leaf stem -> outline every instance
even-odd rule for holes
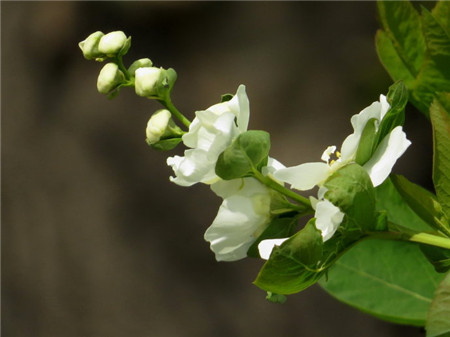
[[[313,211],[310,200],[286,188],[282,185],[267,176],[265,176],[260,172],[254,168],[253,173],[255,178],[268,187],[303,205],[307,209],[309,209],[312,213]]]
[[[372,232],[368,233],[370,237],[375,238],[386,239],[407,241],[425,244],[442,248],[450,249],[450,238],[448,238],[432,234],[422,232],[420,233],[414,233],[411,231],[410,233],[398,232]]]

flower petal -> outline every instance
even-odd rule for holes
[[[274,173],[274,177],[277,179],[290,184],[294,188],[300,190],[308,190],[312,188],[325,180],[328,176],[330,172],[330,167],[328,164],[320,162],[314,162],[312,163],[307,163],[292,167],[290,167],[278,170]]]
[[[217,261],[235,261],[246,257],[248,249],[268,225],[270,218],[270,207],[271,199],[269,190],[262,184],[254,178],[244,178],[226,181],[220,181],[212,185],[211,188],[215,193],[224,198],[217,215],[210,227],[207,229],[204,236],[205,240],[210,242],[211,249],[215,254]]]
[[[258,245],[259,254],[262,259],[268,260],[271,254],[274,247],[276,246],[280,246],[284,241],[288,240],[288,238],[283,238],[279,239],[270,239],[261,241]]]
[[[331,238],[334,234],[341,223],[343,219],[345,214],[341,212],[339,208],[331,203],[329,200],[325,199],[320,201],[316,204],[316,209],[315,216],[316,220],[315,224],[317,229],[321,231],[324,242]]]
[[[401,126],[397,126],[384,138],[369,161],[363,166],[367,171],[371,179],[374,186],[375,187],[381,184],[389,175],[397,159],[404,153],[411,143],[406,137],[406,135],[403,131]]]

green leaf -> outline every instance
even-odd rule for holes
[[[274,248],[269,259],[263,266],[254,282],[254,284],[263,290],[285,295],[295,293],[305,289],[318,281],[325,271],[317,267],[323,251],[323,245],[321,231],[317,230],[314,224],[315,219],[311,219],[303,229],[283,243],[281,246]]]
[[[376,201],[376,209],[379,211],[383,211],[387,213],[388,220],[411,230],[418,232],[426,232],[434,230],[416,214],[408,205],[399,193],[389,177],[386,181],[375,189]]]
[[[440,231],[446,235],[450,236],[450,228],[446,216],[443,212],[441,204],[438,201],[435,195],[420,186],[409,181],[405,177],[398,175],[391,175],[391,179],[395,187],[411,209],[433,228]]]
[[[155,143],[149,145],[153,148],[160,151],[168,151],[173,149],[182,141],[181,137],[179,138],[173,138],[161,140]]]
[[[384,30],[377,31],[376,40],[377,52],[381,62],[394,81],[403,80],[408,89],[411,93],[410,100],[414,105],[428,117],[430,105],[438,92],[450,92],[450,53],[449,22],[448,18],[449,8],[448,4],[439,3],[431,13],[422,6],[421,17],[409,1],[383,1],[378,3],[379,13],[382,24]]]
[[[412,96],[423,103],[429,108],[436,94],[440,92],[450,92],[450,41],[449,37],[441,26],[428,10],[422,7],[422,25],[426,43],[427,49],[426,57],[421,68],[420,72],[417,77],[415,85],[413,88]]]
[[[432,11],[433,16],[439,23],[445,31],[448,36],[450,36],[450,2],[446,1],[438,1]]]
[[[422,252],[428,260],[435,268],[436,272],[442,273],[447,272],[450,268],[450,250],[438,247],[426,245],[421,245],[420,247]]]
[[[295,211],[294,214],[290,214],[277,217],[271,220],[270,224],[268,226],[264,231],[250,247],[247,253],[248,256],[253,257],[260,257],[258,249],[258,244],[263,240],[267,239],[284,238],[292,236],[295,232],[296,227],[298,223],[299,216]]]
[[[358,229],[362,231],[369,231],[374,229],[376,224],[375,207],[375,194],[373,186],[369,176],[365,170],[359,164],[349,164],[339,169],[326,181],[324,185],[328,190],[325,195],[326,198],[346,214],[349,228]]]
[[[397,80],[401,80],[405,82],[408,87],[414,82],[416,74],[412,73],[405,62],[402,59],[397,51],[393,41],[388,33],[382,30],[378,30],[375,37],[376,49],[379,58],[382,64],[392,79]]]
[[[436,291],[435,297],[432,302],[429,310],[426,325],[427,337],[446,337],[450,336],[450,272],[441,283]]]
[[[431,107],[430,114],[433,130],[433,151],[434,155],[433,170],[433,180],[437,197],[442,206],[444,212],[450,220],[450,93],[439,95]]]
[[[379,1],[378,6],[379,14],[382,25],[394,48],[398,57],[402,62],[414,79],[417,75],[421,67],[425,53],[425,41],[421,29],[420,16],[409,1]],[[387,64],[388,72],[396,65]],[[407,80],[407,78],[394,78],[394,80]]]
[[[366,240],[357,244],[339,259],[328,271],[328,280],[322,278],[319,283],[326,291],[339,300],[360,310],[382,319],[397,323],[424,326],[427,312],[433,297],[434,290],[444,276],[435,272],[433,268],[415,245],[403,242],[383,240]]]
[[[406,87],[402,81],[399,81],[390,86],[387,96],[387,99],[391,107],[382,120],[380,124],[379,129],[377,136],[377,140],[376,145],[378,145],[395,127],[404,125],[405,115],[404,109],[407,103],[409,95]]]
[[[270,135],[264,131],[251,130],[241,134],[219,157],[216,164],[216,174],[221,178],[225,180],[229,180],[248,176],[262,164],[266,162],[267,160],[270,148]]]

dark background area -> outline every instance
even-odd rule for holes
[[[96,92],[96,80],[101,64],[83,59],[77,43],[95,31],[123,30],[132,37],[132,47],[125,59],[127,66],[140,57],[150,57],[157,66],[174,67],[179,75],[172,97],[177,107],[192,119],[194,112],[218,102],[222,94],[235,92],[239,84],[246,84],[251,106],[250,128],[271,132],[272,146],[271,155],[287,165],[319,160],[322,152],[328,145],[339,145],[351,131],[349,118],[386,93],[391,81],[377,59],[373,38],[378,27],[375,2],[2,2],[2,329],[4,337],[70,337],[287,336],[329,337],[338,336],[424,336],[420,329],[395,325],[378,320],[340,303],[316,286],[289,298],[283,306],[265,301],[265,293],[251,284],[263,262],[252,258],[232,263],[217,263],[202,235],[214,218],[221,201],[203,184],[184,189],[169,182],[170,169],[165,163],[168,154],[153,151],[145,143],[145,126],[150,115],[160,106],[155,102],[136,96],[132,90],[123,90],[117,98],[110,100]],[[413,144],[396,166],[396,171],[425,186],[430,184],[431,154],[431,132],[427,121],[409,106],[405,130]]]

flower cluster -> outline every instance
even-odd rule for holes
[[[96,87],[100,93],[114,96],[121,87],[133,87],[137,95],[158,101],[164,107],[150,116],[146,129],[146,143],[155,149],[167,151],[182,143],[186,148],[183,155],[168,156],[167,163],[173,171],[170,181],[181,186],[191,186],[198,183],[209,185],[212,191],[223,200],[216,217],[203,235],[218,261],[234,261],[250,256],[266,259],[269,272],[263,272],[271,278],[279,272],[279,265],[304,270],[308,279],[319,278],[337,252],[375,228],[374,188],[382,184],[390,174],[394,164],[410,145],[402,128],[404,103],[402,83],[394,85],[387,96],[381,95],[379,100],[350,118],[353,131],[343,142],[338,152],[336,145],[326,147],[321,157],[322,161],[287,167],[269,156],[271,136],[265,131],[249,130],[250,105],[245,86],[241,84],[234,95],[224,95],[219,103],[195,112],[195,116],[191,122],[173,105],[170,95],[177,76],[174,70],[155,67],[149,58],[137,59],[126,69],[122,59],[130,47],[131,39],[122,32],[117,31],[106,34],[95,32],[79,44],[85,58],[101,62],[109,60],[100,72]],[[306,191],[318,186],[317,197],[311,196],[307,198],[286,187],[285,183],[295,190]],[[307,225],[298,232],[298,218],[312,215]],[[175,121],[182,123],[180,128]]]

